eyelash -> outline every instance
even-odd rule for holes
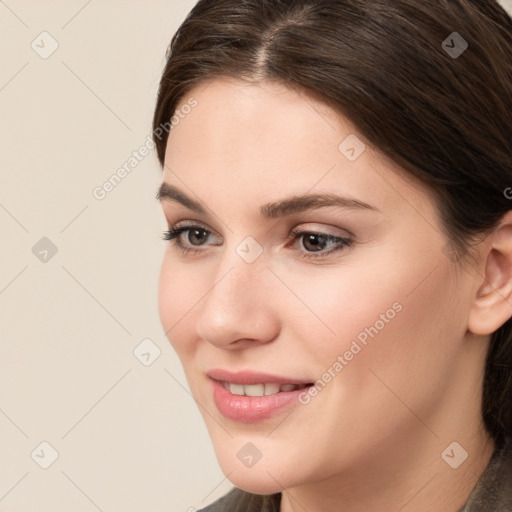
[[[309,253],[302,252],[301,257],[311,260],[314,259],[323,259],[335,252],[344,251],[353,246],[353,241],[347,238],[339,237],[319,232],[315,232],[295,229],[289,234],[294,241],[299,239],[305,235],[313,235],[325,237],[326,242],[338,242],[341,244],[325,252]],[[194,254],[205,251],[202,249],[193,249],[183,244],[180,240],[180,234],[196,229],[204,231],[210,234],[212,233],[201,225],[189,225],[180,227],[176,225],[163,233],[162,239],[166,241],[173,242],[177,248],[183,255],[191,253]]]

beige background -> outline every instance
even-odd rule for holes
[[[205,506],[232,487],[219,468],[198,408],[190,395],[178,358],[164,336],[157,310],[157,278],[165,244],[160,238],[166,224],[154,196],[162,175],[153,150],[102,200],[94,199],[93,188],[100,186],[147,141],[159,79],[168,42],[195,2],[191,0],[107,0],[6,0],[0,2],[0,174],[0,512],[135,512],[186,511]],[[155,344],[141,350],[143,362],[151,361],[159,348],[161,354],[147,367],[132,353],[147,337]],[[48,442],[59,456],[46,470],[39,465],[51,462],[51,449],[39,443]],[[34,247],[45,236],[58,248],[54,256],[45,244]],[[47,56],[56,40],[58,49]]]
[[[154,152],[142,160],[102,201],[93,197],[93,190],[107,181],[148,140],[154,103],[167,43],[195,1],[191,0],[60,0],[0,0],[0,180],[0,512],[129,512],[192,511],[217,499],[232,487],[218,467],[210,440],[177,358],[163,334],[157,310],[157,277],[165,243],[159,239],[166,225],[154,197],[162,176]],[[52,463],[52,447],[59,455]],[[511,0],[502,0],[512,10]]]

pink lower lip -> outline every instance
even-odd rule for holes
[[[280,392],[274,395],[269,395],[258,397],[253,397],[238,395],[234,395],[228,391],[220,381],[210,379],[212,384],[214,400],[219,411],[226,417],[231,420],[245,423],[251,423],[261,421],[269,418],[286,407],[298,402],[298,395],[305,390],[299,389],[294,391]]]

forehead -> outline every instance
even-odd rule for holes
[[[171,130],[167,145],[164,181],[180,186],[184,182],[203,199],[218,197],[248,205],[256,193],[260,200],[277,198],[283,195],[300,194],[310,191],[343,193],[374,205],[383,211],[403,208],[419,212],[426,206],[432,208],[430,191],[366,141],[349,120],[318,99],[306,95],[303,91],[272,82],[252,84],[227,78],[201,84],[187,93],[176,108],[180,120]],[[181,110],[191,99],[196,103],[194,108]]]
[[[236,132],[241,136],[248,134],[252,140],[257,134],[260,138],[266,133],[279,131],[288,138],[306,134],[310,137],[317,135],[325,139],[328,131],[337,137],[344,133],[357,133],[356,129],[349,120],[315,97],[301,88],[288,86],[278,82],[265,81],[253,84],[230,77],[224,77],[200,84],[185,94],[177,106],[176,111],[179,117],[179,125],[193,125],[197,129],[197,124],[206,123],[211,128],[217,128],[209,132],[212,136],[230,126],[236,127]],[[192,98],[198,105],[184,116],[182,110],[186,109],[186,105]],[[178,134],[177,125],[171,133]]]

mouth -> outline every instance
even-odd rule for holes
[[[240,423],[255,423],[267,420],[293,406],[297,407],[301,402],[300,396],[310,387],[315,384],[311,382],[303,382],[297,383],[289,382],[255,381],[255,375],[251,376],[244,379],[252,381],[250,384],[210,378],[212,389],[212,397],[219,412],[227,419]]]
[[[228,391],[233,395],[255,397],[275,395],[279,393],[288,392],[299,390],[312,386],[314,383],[300,384],[284,383],[286,384],[272,383],[242,384],[224,381],[217,381]]]

